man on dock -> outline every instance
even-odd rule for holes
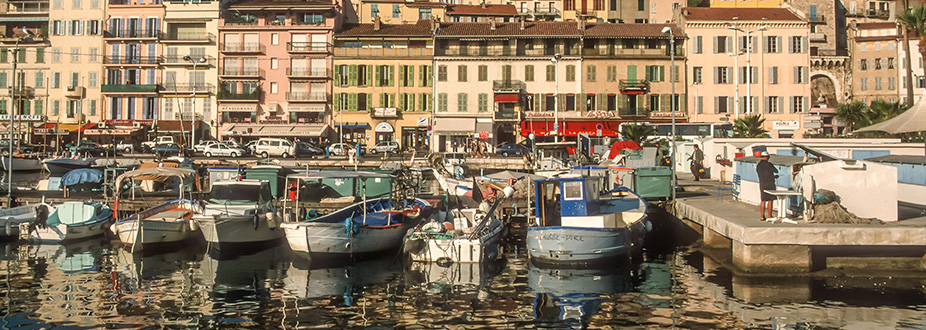
[[[699,181],[700,176],[702,175],[701,172],[703,168],[703,164],[704,156],[698,145],[694,145],[694,149],[691,156],[687,159],[691,161],[690,168],[691,171],[694,176],[694,181]]]
[[[777,177],[777,169],[769,161],[769,153],[763,150],[760,154],[760,161],[756,166],[756,170],[758,178],[761,197],[760,208],[760,216],[762,221],[766,221],[768,218],[772,218],[772,203],[776,198],[772,195],[765,192],[765,190],[776,190],[775,180]]]

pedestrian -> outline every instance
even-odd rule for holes
[[[694,176],[694,181],[699,181],[703,167],[704,156],[698,145],[694,145],[694,149],[691,156],[687,159],[691,161],[690,168],[691,171]]]
[[[772,195],[765,192],[765,190],[775,190],[776,186],[775,182],[778,172],[774,165],[769,162],[769,155],[767,151],[762,151],[760,155],[760,161],[756,166],[756,170],[758,178],[761,197],[760,208],[760,216],[762,221],[766,221],[768,218],[772,218],[772,203],[776,198]]]

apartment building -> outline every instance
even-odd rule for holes
[[[428,128],[431,124],[433,77],[432,63],[434,48],[432,33],[435,22],[431,20],[422,20],[415,24],[382,24],[376,21],[372,24],[349,24],[334,35],[335,73],[333,125],[338,136],[337,141],[371,146],[382,141],[397,141],[403,150],[429,150]]]
[[[331,118],[330,113],[332,78],[332,39],[334,30],[340,26],[342,17],[335,2],[327,0],[301,1],[270,1],[250,0],[232,4],[219,21],[219,74],[218,105],[220,116],[220,136],[246,140],[263,136],[281,137],[306,140],[317,140],[327,136]]]
[[[898,71],[899,65],[898,46],[903,38],[899,34],[898,24],[894,23],[859,23],[854,25],[851,31],[853,76],[852,91],[854,100],[863,102],[867,104],[879,99],[890,102],[895,102],[899,100]]]
[[[358,23],[373,23],[378,16],[382,24],[413,24],[420,20],[428,20],[432,18],[436,18],[447,21],[445,14],[449,3],[406,0],[367,0],[353,2],[351,7],[343,11],[345,23],[351,24]]]
[[[907,73],[906,58],[907,54],[904,47],[898,46],[897,50],[898,52],[897,57],[899,64],[899,68],[897,71],[899,83],[901,87],[899,91],[900,100],[907,104],[912,104],[918,100],[926,91],[926,72],[924,72],[924,60],[921,53],[918,50],[919,38],[913,34],[909,34],[907,42],[910,50],[912,81],[912,86],[907,84]],[[914,99],[910,100],[906,99],[909,88],[913,88]],[[899,39],[901,43],[903,39],[902,35]]]
[[[732,121],[746,114],[762,114],[765,119],[765,127],[773,137],[800,136],[809,129],[804,122],[811,109],[809,30],[808,23],[788,9],[778,8],[683,8],[680,19],[688,38],[689,47],[685,47],[689,78],[687,88],[690,121],[709,122]]]
[[[32,127],[36,124],[44,122],[48,97],[48,91],[46,87],[48,69],[50,65],[45,53],[49,44],[48,31],[49,1],[5,1],[0,8],[0,64],[0,137],[8,139],[11,131],[14,138],[28,140],[33,137]],[[10,114],[15,119],[11,128],[10,124]],[[14,75],[14,65],[16,70]]]

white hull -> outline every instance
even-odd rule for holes
[[[42,160],[38,158],[28,157],[12,157],[12,171],[37,171],[43,169]],[[10,157],[6,157],[0,157],[0,163],[5,171],[10,169]]]
[[[131,221],[121,222],[113,225],[113,230],[122,242],[129,245],[141,244],[143,245],[184,241],[199,234],[199,230],[192,229],[189,220],[166,221],[156,220],[142,220],[139,227],[139,221]]]
[[[294,252],[307,253],[356,254],[378,252],[396,249],[400,246],[408,225],[373,228],[360,225],[355,234],[349,235],[345,223],[315,223],[301,222],[299,223],[283,223],[282,225],[291,248]]]
[[[200,228],[206,241],[212,244],[232,244],[255,243],[270,241],[280,239],[284,237],[284,232],[278,228],[278,223],[271,221],[268,222],[265,216],[259,216],[257,229],[254,227],[254,216],[218,216],[216,217],[196,217],[194,219]]]
[[[101,221],[93,223],[76,225],[61,224],[54,226],[48,226],[44,228],[36,228],[32,231],[28,232],[27,224],[20,225],[27,228],[22,229],[22,233],[27,233],[25,238],[33,241],[46,242],[57,242],[78,240],[105,234],[109,221]]]
[[[472,239],[468,239],[472,228],[464,229],[464,235],[457,237],[444,239],[426,234],[422,235],[413,234],[405,239],[406,253],[412,261],[425,262],[439,262],[450,261],[456,263],[477,263],[486,260],[496,260],[500,254],[500,244],[505,228],[498,219],[492,218],[493,222],[488,229],[482,236]],[[408,251],[411,247],[416,245],[420,248],[415,251]]]
[[[36,218],[36,208],[42,206],[42,204],[35,204],[31,205],[20,206],[9,209],[4,209],[0,210],[0,238],[18,238],[20,233],[20,224],[33,222]]]
[[[458,196],[462,196],[469,192],[471,192],[473,188],[473,182],[466,180],[459,180],[451,178],[445,176],[440,173],[435,169],[433,172],[439,183],[441,187],[445,192]]]

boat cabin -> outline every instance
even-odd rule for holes
[[[371,172],[355,171],[320,171],[318,172],[294,174],[287,176],[286,181],[287,192],[286,196],[289,201],[293,201],[317,203],[326,200],[348,200],[350,204],[364,198],[375,198],[389,195],[393,189],[393,176],[388,174]]]
[[[213,183],[211,189],[209,196],[210,202],[214,203],[231,204],[242,204],[263,203],[272,200],[271,190],[269,182],[265,180],[247,179],[233,181],[221,181]]]
[[[599,184],[597,178],[576,176],[560,177],[534,180],[535,186],[535,215],[541,226],[563,226],[563,217],[581,217],[597,215],[601,213],[601,208],[599,200]]]

